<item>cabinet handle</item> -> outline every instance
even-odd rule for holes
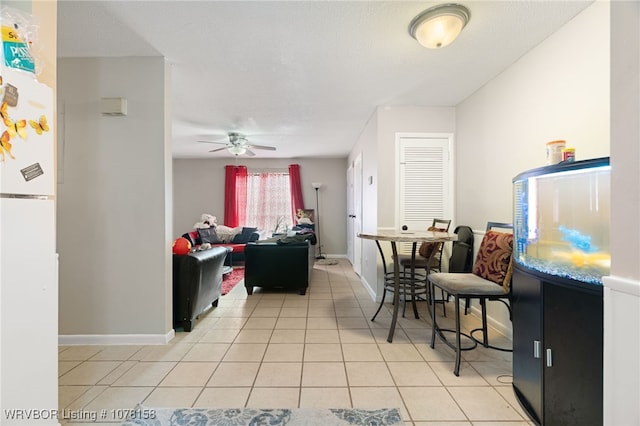
[[[541,358],[541,350],[542,350],[541,346],[541,342],[537,340],[534,340],[533,343],[533,357],[537,359]]]
[[[552,367],[553,365],[552,354],[552,350],[550,349],[546,349],[546,366],[548,367]]]

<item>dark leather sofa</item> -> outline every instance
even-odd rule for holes
[[[245,274],[244,281],[247,292],[251,296],[254,287],[271,288],[279,288],[297,291],[300,295],[304,295],[311,279],[311,273],[315,259],[315,254],[313,248],[308,240],[303,242],[285,243],[276,242],[262,243],[258,242],[246,244],[244,253],[245,257]]]
[[[235,236],[232,242],[225,243],[223,242],[210,243],[214,246],[221,246],[228,247],[232,249],[230,256],[229,262],[240,262],[244,260],[244,249],[247,242],[258,241],[260,234],[256,231],[251,231],[251,232],[239,234]],[[182,235],[182,237],[187,239],[191,243],[193,247],[197,247],[203,243],[199,235],[198,230],[192,230]],[[242,228],[251,230],[256,228]]]
[[[228,253],[228,247],[214,247],[210,249],[191,253],[184,255],[173,255],[173,318],[174,328],[182,327],[187,332],[191,330],[197,317],[210,305],[217,306],[220,295],[223,276],[224,261]]]

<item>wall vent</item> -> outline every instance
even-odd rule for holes
[[[127,115],[127,100],[124,98],[101,98],[101,112],[103,115],[118,116],[123,116]]]

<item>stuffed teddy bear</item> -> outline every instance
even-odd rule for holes
[[[217,226],[217,219],[215,216],[208,214],[202,214],[201,217],[201,221],[194,224],[193,228],[196,229],[202,229],[206,228],[215,227]]]

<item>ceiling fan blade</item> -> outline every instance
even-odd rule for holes
[[[203,140],[199,140],[196,142],[205,143],[209,143],[218,144],[227,145],[229,143],[228,141],[224,142],[222,140],[218,141],[211,141]]]
[[[250,157],[252,157],[256,155],[254,152],[247,148],[245,154]]]
[[[257,149],[268,150],[275,151],[277,147],[258,145],[252,144],[248,145],[252,148]]]
[[[216,152],[221,151],[227,149],[226,145],[225,147],[222,147],[218,148],[208,151],[209,152]]]

